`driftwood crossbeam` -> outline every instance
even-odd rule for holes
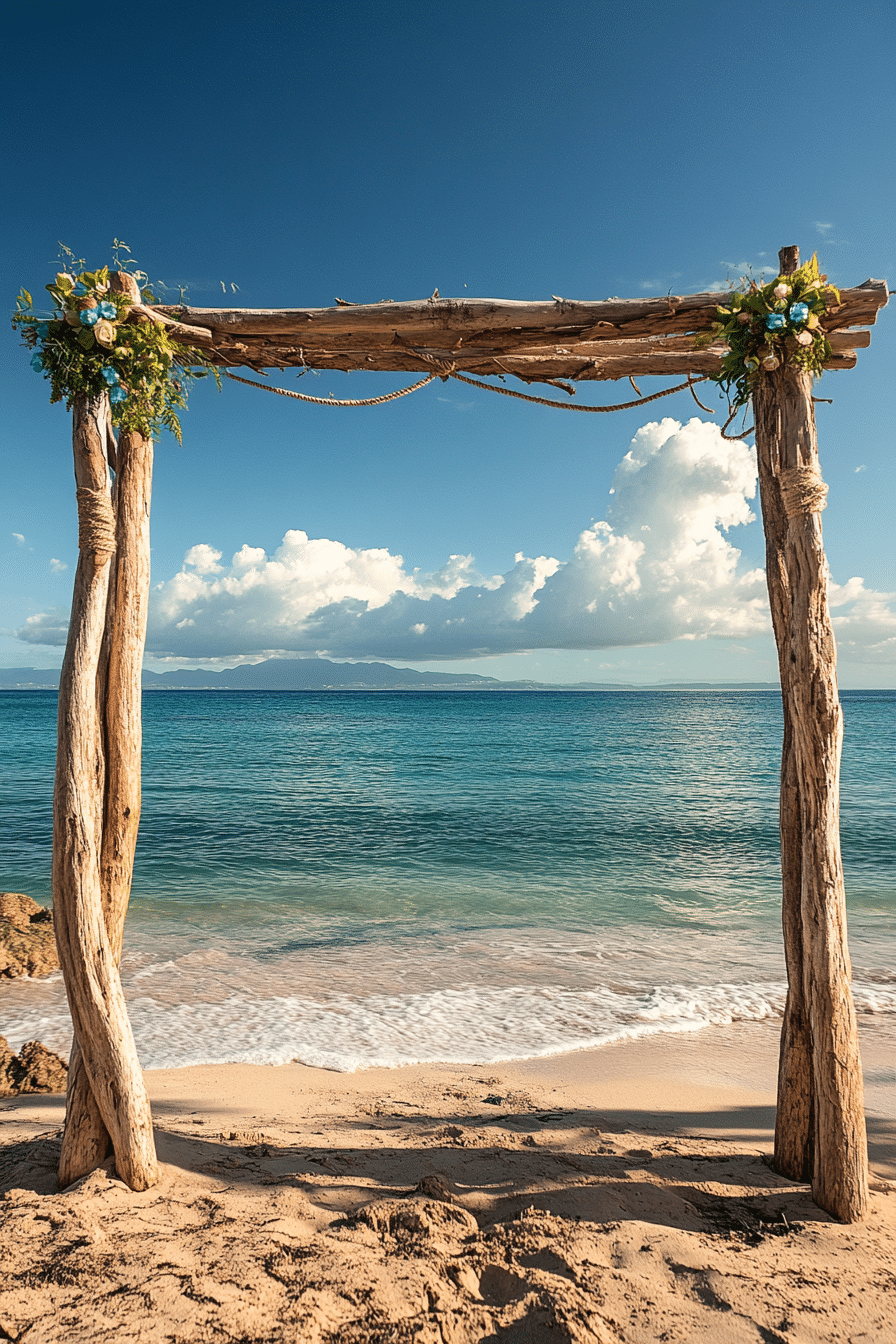
[[[171,334],[202,349],[211,362],[223,367],[246,366],[256,370],[301,367],[319,370],[430,371],[434,360],[475,376],[512,375],[526,382],[614,380],[639,375],[680,376],[716,374],[726,347],[720,345],[695,350],[693,336],[712,329],[723,293],[704,293],[639,300],[575,301],[561,298],[531,303],[507,300],[434,298],[410,303],[346,304],[327,309],[239,310],[165,306],[144,310],[169,325]],[[833,352],[826,368],[854,368],[857,350],[870,344],[869,332],[851,329],[872,323],[887,300],[886,282],[872,280],[843,292],[828,333]]]
[[[135,431],[112,432],[108,394],[74,398],[73,438],[79,524],[79,555],[68,640],[60,682],[54,818],[53,886],[57,939],[74,1031],[59,1179],[64,1187],[96,1167],[114,1150],[117,1171],[133,1189],[146,1189],[159,1179],[150,1110],[118,971],[140,813],[141,673],[149,595],[149,524],[153,443]],[[781,1041],[775,1150],[776,1169],[795,1180],[810,1180],[816,1203],[844,1222],[862,1219],[868,1206],[868,1172],[861,1067],[852,997],[838,819],[842,722],[820,518],[827,491],[819,471],[811,375],[785,362],[756,382],[753,403],[771,615],[778,653],[784,717],[780,814],[784,940],[789,985]],[[164,323],[174,340],[199,348],[220,367],[338,369],[505,377],[553,385],[648,375],[709,376],[718,373],[725,346],[695,347],[695,337],[712,329],[721,295],[713,293],[636,300],[519,302],[470,298],[356,305],[339,300],[333,309],[240,310],[145,306],[132,275],[116,273],[111,288],[132,296],[131,320]],[[832,351],[825,368],[852,368],[888,295],[886,282],[870,280],[847,291],[825,322]],[[781,274],[797,270],[798,249],[780,252]]]

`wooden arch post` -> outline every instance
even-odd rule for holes
[[[68,640],[60,679],[54,800],[53,887],[56,938],[74,1030],[59,1178],[63,1188],[99,1165],[113,1149],[117,1173],[135,1190],[147,1189],[159,1179],[150,1109],[121,986],[119,964],[140,811],[141,675],[149,591],[149,517],[153,444],[136,433],[121,432],[117,445],[112,432],[108,396],[78,396],[73,407],[73,442],[79,525],[79,551]],[[122,272],[111,277],[112,287],[141,301],[136,281]]]
[[[760,379],[753,397],[761,500],[766,541],[768,590],[779,661],[784,717],[780,819],[783,897],[782,912],[788,991],[781,1041],[775,1145],[775,1166],[793,1180],[811,1179],[814,1201],[845,1223],[862,1219],[868,1207],[868,1166],[862,1078],[847,939],[845,897],[839,835],[839,776],[843,723],[836,678],[836,648],[827,599],[828,572],[820,519],[827,491],[820,475],[811,374],[785,365]],[[800,263],[797,247],[780,250],[780,273],[791,274]]]

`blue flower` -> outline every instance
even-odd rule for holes
[[[116,370],[110,366],[104,366],[100,373],[108,385],[113,386],[119,384],[119,376]]]
[[[80,280],[74,285],[73,294],[79,296],[83,296],[87,294],[88,290]]]
[[[86,309],[80,311],[80,323],[87,327],[94,327],[100,319],[98,308],[92,308]]]
[[[101,317],[108,320],[114,320],[117,316],[117,310],[114,304],[108,301],[102,301],[98,303],[97,310]]]
[[[49,325],[45,322],[40,322],[36,328],[38,336],[41,340],[46,340],[49,334]]]
[[[797,302],[790,306],[789,315],[792,322],[799,324],[804,323],[807,319],[809,315],[809,310],[807,305],[801,302]]]
[[[113,404],[117,404],[123,402],[127,399],[127,394],[121,386],[116,385],[110,388],[109,395],[110,400]]]
[[[41,371],[45,368],[42,356],[38,351],[32,357],[30,362],[31,368],[35,371]]]
[[[777,313],[772,313],[766,319],[766,328],[773,331],[783,329],[786,325],[786,320],[783,314]]]

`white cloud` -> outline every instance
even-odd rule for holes
[[[407,570],[402,557],[380,548],[357,549],[293,529],[272,556],[247,543],[224,566],[220,552],[205,542],[189,549],[181,572],[156,586],[152,596],[148,648],[155,657],[211,659],[293,652],[337,657],[424,660],[471,658],[537,649],[599,649],[712,638],[741,639],[769,630],[764,572],[744,567],[729,532],[753,521],[756,475],[754,451],[742,442],[724,441],[715,425],[695,418],[683,426],[670,418],[641,428],[616,470],[605,514],[581,533],[568,560],[519,553],[506,573],[489,577],[477,573],[471,556],[455,555],[434,575]],[[839,640],[852,659],[888,657],[896,637],[894,596],[869,592],[858,578],[831,591]],[[32,616],[18,635],[30,644],[64,642],[65,632],[58,615]]]
[[[383,550],[354,550],[336,542],[290,532],[272,558],[256,548],[243,547],[226,572],[199,575],[195,559],[221,559],[211,546],[192,547],[183,571],[157,588],[150,620],[150,645],[156,652],[176,656],[210,656],[277,650],[320,652],[346,657],[461,657],[536,647],[607,647],[713,634],[742,635],[766,628],[765,589],[760,570],[738,574],[739,551],[725,538],[724,530],[753,520],[748,501],[756,492],[753,452],[742,443],[726,443],[713,425],[694,419],[684,427],[671,419],[642,428],[616,472],[609,512],[580,535],[571,560],[519,554],[506,574],[485,578],[475,572],[471,556],[452,556],[438,574],[409,573],[400,557]]]
[[[215,550],[207,544],[198,544],[189,549],[186,553],[184,559],[184,567],[189,567],[195,570],[198,575],[221,572],[220,560],[223,552]]]
[[[25,546],[25,536],[16,532],[12,532],[11,535],[15,541],[18,546]]]
[[[53,557],[50,561],[50,568],[53,573],[60,573],[66,571],[68,567],[67,563]]]
[[[24,625],[15,632],[18,639],[30,644],[57,646],[66,644],[69,621],[69,612],[55,608],[28,617]]]
[[[842,585],[831,582],[829,586],[829,599],[838,651],[841,658],[864,663],[893,663],[896,658],[896,592],[878,592],[866,589],[861,578],[855,576]]]

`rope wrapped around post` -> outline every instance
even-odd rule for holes
[[[116,519],[110,498],[106,490],[96,490],[83,486],[76,489],[79,529],[78,544],[79,550],[99,556],[109,556],[116,551]]]
[[[824,481],[817,466],[812,464],[782,469],[780,473],[779,482],[787,519],[819,513],[826,508],[828,487]]]

